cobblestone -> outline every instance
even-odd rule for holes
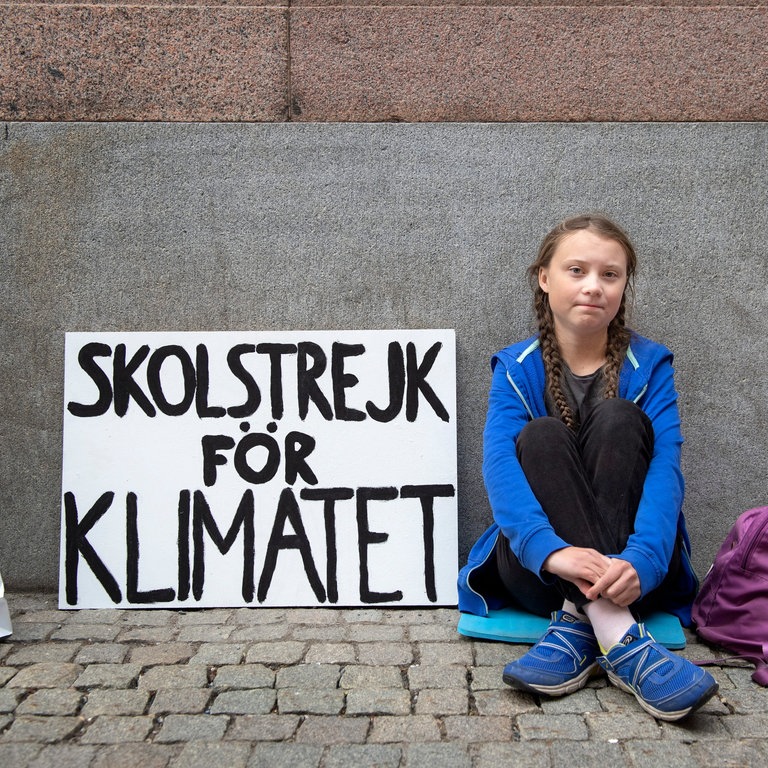
[[[411,712],[411,693],[405,689],[387,688],[385,689],[359,689],[348,692],[347,697],[347,713],[351,715],[373,714],[406,715]]]
[[[243,689],[258,688],[270,688],[274,686],[275,680],[275,672],[262,664],[244,664],[232,666],[226,665],[218,668],[213,684],[217,688]]]
[[[18,673],[18,669],[14,668],[6,667],[0,667],[0,685],[6,685],[8,681],[12,678]]]
[[[18,700],[18,695],[15,691],[7,689],[0,689],[0,713],[7,713],[12,712],[16,709]]]
[[[299,689],[283,689],[278,692],[277,699],[279,713],[304,713],[334,715],[340,714],[344,706],[344,695],[342,691],[337,689],[327,690]]]
[[[267,714],[263,715],[256,715],[236,716],[226,735],[226,739],[237,740],[243,740],[256,743],[260,742],[287,741],[293,738],[302,719],[300,715],[290,715]],[[348,721],[344,718],[323,718],[323,721],[329,720],[334,724],[338,723],[342,724]],[[308,722],[311,718],[307,718],[304,722]]]
[[[495,741],[495,742],[473,745],[474,759],[474,768],[497,768],[501,766],[514,766],[514,768],[551,768],[550,750],[548,746],[533,742],[524,743]],[[569,741],[566,752],[570,750],[572,743]],[[592,766],[594,763],[588,762],[584,766]],[[573,768],[579,764],[573,763],[569,768]]]
[[[751,667],[713,667],[721,692],[695,715],[680,723],[660,723],[643,711],[632,697],[597,677],[578,693],[558,699],[541,698],[507,688],[501,680],[502,665],[524,653],[527,647],[464,638],[455,633],[457,615],[452,609],[259,609],[58,611],[52,595],[9,594],[15,634],[0,643],[0,766],[19,768],[212,768],[379,766],[386,768],[498,768],[571,768],[622,763],[631,768],[762,767],[768,763],[768,691],[751,682]],[[718,654],[688,633],[688,658],[712,658]]]
[[[414,651],[412,647],[409,643],[363,643],[358,645],[357,655],[359,664],[376,664],[403,665],[410,665],[414,659]]]
[[[441,766],[441,768],[471,768],[471,760],[465,747],[457,744],[437,743],[428,744],[410,744],[407,749],[407,768],[431,768],[435,766]]]
[[[194,740],[209,741],[219,741],[224,735],[229,724],[229,718],[225,715],[186,715],[177,714],[166,716],[163,720],[161,729],[153,740],[158,743],[186,742]]]
[[[142,715],[145,711],[151,694],[146,691],[109,689],[107,690],[93,690],[88,694],[86,703],[81,712],[82,716],[87,719],[103,715]]]
[[[344,718],[315,716],[311,716],[306,718],[300,727],[296,736],[296,742],[301,743],[326,744],[357,743],[364,743],[370,727],[370,719],[366,717],[348,717]]]
[[[553,759],[553,768],[570,768],[574,765],[621,765],[623,761],[622,749],[618,743],[606,742],[584,742],[569,743],[569,754],[563,754],[554,750],[552,755]],[[662,764],[666,768],[668,764],[665,759]]]
[[[509,717],[522,714],[541,711],[531,696],[517,691],[506,691],[498,690],[484,691],[474,693],[474,704],[477,714],[488,716],[501,715]]]
[[[158,690],[172,688],[202,687],[207,685],[208,679],[207,667],[202,665],[164,665],[147,669],[139,676],[138,683],[139,688],[144,688],[152,690]]]
[[[201,609],[188,612],[179,612],[177,619],[177,624],[181,627],[203,625],[214,625],[219,626],[226,625],[233,617],[234,611],[230,609],[211,609],[205,610]]]
[[[698,766],[716,765],[720,768],[764,768],[768,759],[768,751],[764,737],[750,741],[711,742],[694,744],[691,750]]]
[[[228,639],[233,642],[258,642],[286,640],[290,632],[289,627],[285,624],[259,624],[251,626],[242,626],[235,629]]]
[[[246,663],[257,663],[287,665],[298,664],[303,658],[307,646],[306,642],[290,641],[274,643],[270,642],[256,643],[247,651]]]
[[[163,713],[191,714],[201,713],[205,710],[212,694],[211,690],[207,688],[176,688],[164,690],[158,690],[155,694],[150,710],[152,714]]]
[[[153,718],[146,716],[115,716],[108,715],[95,718],[81,737],[81,743],[100,744],[116,744],[135,741],[140,743],[148,736],[154,725]]]
[[[197,641],[201,642],[222,641],[227,640],[235,629],[231,626],[194,625],[181,628],[178,634],[179,641]]]
[[[291,635],[294,639],[299,640],[334,642],[339,642],[347,639],[348,629],[343,626],[323,626],[311,626],[307,627],[301,626],[297,626],[292,629]]]
[[[696,712],[693,716],[679,723],[664,723],[662,727],[662,738],[669,740],[677,740],[684,741],[728,738],[729,732],[726,728],[722,718]]]
[[[287,743],[264,743],[256,746],[247,768],[295,768],[299,766],[303,768],[318,768],[325,747],[318,745]]]
[[[459,740],[464,742],[483,743],[493,740],[508,740],[512,738],[512,721],[505,717],[493,717],[449,716],[444,719],[445,734],[448,740]]]
[[[323,768],[349,768],[349,766],[374,766],[378,768],[397,768],[401,763],[402,751],[398,746],[383,745],[375,746],[345,745],[330,748],[323,762]]]
[[[356,649],[354,645],[347,643],[313,643],[307,652],[305,661],[308,663],[324,663],[347,664],[354,663],[357,659]]]
[[[121,642],[138,642],[154,644],[167,643],[172,642],[176,636],[176,629],[168,627],[146,626],[137,626],[123,629],[116,639]]]
[[[196,664],[215,665],[235,665],[239,663],[244,655],[245,644],[233,643],[229,644],[225,643],[203,643],[195,655],[190,659],[190,663]]]
[[[22,715],[15,718],[11,724],[9,730],[2,735],[3,741],[13,741],[47,743],[52,743],[61,741],[72,735],[81,725],[81,721],[78,717],[55,716],[42,716]]]
[[[136,681],[141,670],[141,666],[134,664],[90,664],[74,682],[74,686],[78,688],[90,688],[94,687],[111,688],[127,688],[132,686]]]
[[[20,624],[14,632],[14,638],[17,642],[40,641],[49,639],[53,633],[61,626],[56,624],[40,623],[29,623],[27,624]]]
[[[131,662],[141,665],[164,665],[181,663],[188,661],[195,652],[195,646],[190,643],[164,643],[156,645],[149,645],[131,648],[129,658]]]
[[[271,689],[259,688],[261,689],[226,691],[218,694],[210,707],[211,713],[258,714],[267,714],[273,709],[276,698],[276,692]]]
[[[406,627],[398,625],[362,624],[360,625],[352,625],[347,628],[346,635],[347,639],[355,642],[366,643],[374,642],[383,644],[390,643],[394,643],[405,640],[406,635]]]
[[[656,741],[633,740],[626,743],[625,748],[634,768],[659,768],[661,755],[660,744]],[[671,768],[700,768],[707,765],[719,765],[719,762],[709,763],[699,763],[693,752],[691,745],[682,743],[664,744],[664,760],[662,764]]]
[[[540,739],[545,740],[563,739],[571,741],[588,739],[589,732],[583,717],[576,715],[566,715],[524,714],[518,718],[518,724],[522,740]],[[608,718],[612,727],[618,730],[619,726],[615,724],[615,715]]]
[[[97,747],[65,744],[54,744],[46,747],[42,750],[33,763],[33,768],[81,768],[90,764],[96,754]]]
[[[456,715],[468,713],[468,693],[466,689],[440,688],[442,689],[423,689],[418,692],[415,709],[416,714]]]
[[[0,743],[0,765],[5,766],[25,766],[32,765],[32,762],[35,758],[44,748],[41,743],[9,743]]]
[[[99,747],[95,757],[89,768],[135,768],[139,766],[143,768],[167,768],[170,762],[181,750],[180,745],[168,745],[141,743],[127,743],[118,745]]]
[[[585,688],[568,696],[549,699],[544,698],[541,702],[541,710],[547,714],[581,714],[601,711],[601,707],[596,690],[589,688]],[[626,703],[627,695],[613,687],[611,691],[618,695],[622,703]],[[613,710],[622,711],[621,704]],[[520,697],[530,701],[530,697],[523,695]]]
[[[435,665],[454,664],[471,665],[473,661],[472,656],[472,648],[471,643],[456,642],[452,643],[445,642],[439,643],[428,642],[418,643],[419,651],[419,657],[421,665]]]
[[[22,669],[5,684],[10,688],[27,688],[31,689],[44,688],[54,688],[71,685],[80,674],[83,669],[78,665],[67,663],[38,663]]]
[[[650,717],[642,717],[638,716],[643,712],[637,704],[637,710],[607,713],[588,713],[585,718],[591,735],[600,741],[631,739],[645,739],[662,738],[662,727],[656,720]],[[571,715],[572,719],[579,716]]]
[[[128,647],[122,644],[102,643],[91,645],[87,645],[80,650],[74,658],[74,662],[83,665],[98,663],[109,663],[118,664],[124,662],[130,651]]]
[[[433,716],[419,715],[411,716],[383,716],[374,718],[373,727],[368,740],[373,743],[403,742],[407,743],[441,741],[440,722]]]
[[[380,667],[364,665],[350,665],[341,673],[340,686],[345,689],[363,688],[367,689],[378,688],[403,688],[403,681],[401,671],[398,667],[384,666]]]
[[[77,713],[82,703],[83,697],[79,691],[68,689],[63,690],[57,689],[43,689],[30,694],[16,709],[16,715],[73,715]]]
[[[336,688],[339,680],[340,670],[337,665],[305,664],[306,665],[285,667],[276,673],[276,688],[286,688],[290,687],[320,689]]]
[[[37,643],[31,642],[15,649],[4,661],[6,665],[16,666],[37,663],[47,663],[70,662],[81,647],[78,643]]]
[[[211,766],[225,766],[229,768],[244,768],[248,763],[248,759],[251,749],[249,745],[233,742],[217,742],[213,743],[193,741],[186,744],[178,757],[174,758],[170,764],[170,768],[211,768]]]
[[[409,667],[407,674],[410,690],[429,688],[465,688],[467,681],[467,670],[464,666],[456,665],[439,665],[431,666],[414,665]],[[499,679],[498,669],[494,679]]]
[[[120,631],[120,627],[117,627],[110,624],[100,626],[96,624],[68,624],[50,634],[52,640],[82,640],[95,641],[114,640]]]

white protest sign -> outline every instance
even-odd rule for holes
[[[393,331],[66,333],[61,548],[59,602],[61,608],[264,606],[456,605],[457,550],[455,336],[450,330]]]
[[[4,591],[4,585],[1,574],[0,577],[0,638],[5,637],[12,634],[12,623],[9,610]]]

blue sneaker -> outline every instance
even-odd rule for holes
[[[605,655],[598,658],[598,662],[606,671],[611,682],[618,687],[633,694],[643,708],[657,718],[668,721],[679,720],[700,707],[718,691],[718,684],[710,674],[687,660],[672,653],[656,642],[642,624],[634,624],[627,632],[621,642],[610,649]]]
[[[591,674],[599,668],[596,659],[600,652],[591,624],[579,620],[565,611],[553,612],[551,622],[546,632],[524,656],[506,665],[502,676],[505,683],[516,689],[552,696],[558,696],[574,692],[585,686]]]

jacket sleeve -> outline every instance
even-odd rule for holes
[[[630,562],[638,573],[643,596],[657,587],[666,575],[676,539],[684,494],[684,482],[680,466],[682,439],[672,363],[672,354],[662,347],[663,353],[652,367],[646,391],[638,403],[651,420],[654,433],[654,449],[635,520],[634,531],[619,557]]]
[[[495,522],[509,540],[512,550],[523,566],[548,582],[548,575],[541,574],[543,563],[552,552],[568,545],[556,534],[530,487],[517,458],[516,439],[530,418],[520,395],[513,388],[503,361],[497,359],[493,373],[484,438],[483,474]]]

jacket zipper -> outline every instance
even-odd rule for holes
[[[506,376],[511,385],[521,400],[521,401],[529,415],[532,420],[535,418],[531,409],[525,399],[522,393],[513,380],[508,370],[506,372]]]
[[[750,533],[752,540],[742,559],[742,568],[747,571],[748,569],[749,562],[763,535],[763,533],[768,526],[768,516],[761,524],[757,533],[755,534]]]
[[[478,597],[482,601],[485,611],[485,615],[489,616],[489,610],[488,605],[484,597],[471,586],[471,577],[474,571],[485,565],[495,549],[499,534],[498,530],[493,540],[493,543],[489,552],[485,559],[472,568],[467,575],[467,585],[470,591]]]

